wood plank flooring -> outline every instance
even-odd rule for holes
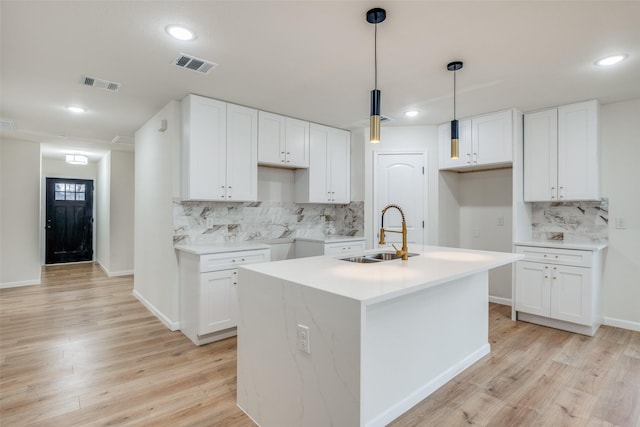
[[[108,278],[93,264],[47,267],[43,269],[42,285],[0,290],[0,426],[92,426],[110,425],[137,426],[255,426],[236,406],[236,338],[198,347],[179,332],[171,332],[132,296],[133,280],[131,276]],[[603,326],[593,338],[510,320],[510,307],[490,305],[490,331],[491,353],[391,424],[395,426],[640,426],[640,333]]]

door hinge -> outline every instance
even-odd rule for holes
[[[422,222],[422,228],[424,229],[425,224],[424,223],[424,219]]]
[[[425,171],[424,166],[422,168],[422,173],[424,176]]]

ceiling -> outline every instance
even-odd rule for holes
[[[453,74],[445,69],[450,60],[464,60],[464,68],[457,72],[457,117],[463,117],[513,107],[526,111],[593,98],[606,104],[640,97],[640,1],[336,1],[0,1],[1,28],[0,89],[2,137],[42,142],[53,151],[71,150],[100,153],[110,149],[132,149],[132,145],[111,142],[116,136],[133,137],[137,129],[171,100],[180,100],[189,92],[346,129],[365,127],[368,123],[370,91],[374,84],[374,26],[365,21],[365,12],[372,7],[385,7],[388,18],[378,26],[378,87],[382,93],[381,114],[392,119],[382,126],[434,125],[452,119]],[[220,64],[207,75],[174,66],[173,62],[180,52]],[[195,41],[186,42],[173,39],[164,31],[168,24],[184,24],[197,32]],[[82,85],[83,75],[120,83],[121,87],[116,93]],[[621,65],[605,68],[594,65],[596,59],[618,52],[630,55]],[[87,109],[84,114],[71,114],[66,107],[79,104]],[[419,116],[409,119],[403,115],[406,110],[419,109]]]

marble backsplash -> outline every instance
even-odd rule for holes
[[[174,243],[208,243],[304,237],[322,238],[328,235],[364,236],[364,202],[356,201],[346,205],[300,204],[285,202],[253,202],[239,203],[174,201],[173,206]]]
[[[562,241],[577,243],[594,242],[601,243],[608,242],[608,198],[600,201],[586,201],[558,203],[554,202],[540,202],[532,203],[532,239],[540,241]]]

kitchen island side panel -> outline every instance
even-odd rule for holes
[[[386,301],[366,307],[363,335],[363,372],[362,383],[363,421],[366,426],[384,426],[433,392],[464,369],[470,366],[489,352],[488,333],[488,273],[485,271],[395,299]]]
[[[297,284],[265,274],[241,268],[238,287],[239,303],[237,398],[238,406],[262,427],[315,426],[340,425],[361,426],[360,412],[361,332],[361,302]],[[309,327],[310,355],[298,349],[298,324]]]

